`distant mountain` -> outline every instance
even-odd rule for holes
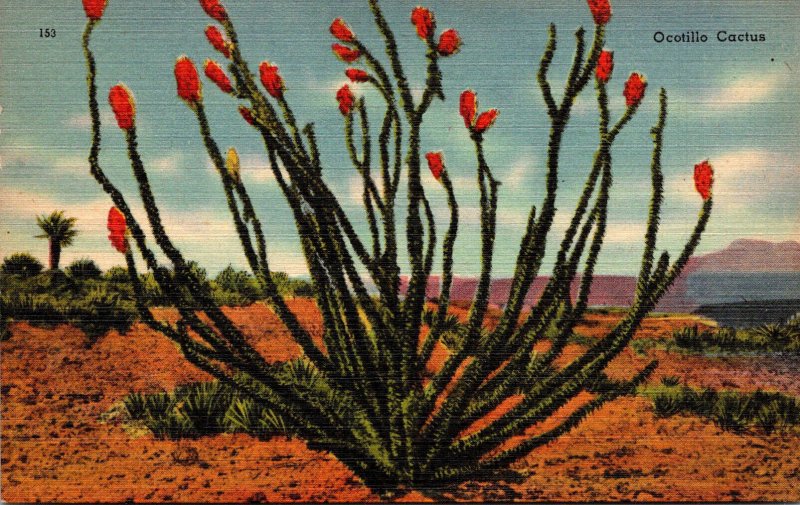
[[[690,259],[683,274],[658,304],[657,310],[689,312],[703,305],[761,300],[800,299],[800,242],[790,241],[778,243],[751,239],[741,239],[733,242],[720,251],[696,256]],[[588,301],[591,306],[629,306],[632,302],[637,279],[632,276],[596,275]],[[477,277],[454,277],[451,291],[451,299],[455,301],[467,301],[473,299],[477,286]],[[507,277],[492,280],[489,298],[493,306],[504,306],[510,293],[512,280]],[[540,298],[548,281],[548,277],[537,277],[526,296],[525,304],[529,306]],[[431,276],[425,294],[430,298],[437,296],[440,288],[440,278]],[[577,280],[571,284],[571,295],[576,298],[579,285]],[[404,293],[406,287],[404,278],[401,289]]]
[[[732,242],[725,248],[719,251],[691,258],[685,270],[685,274],[691,274],[697,272],[800,272],[800,242],[793,241],[773,242],[751,239],[740,239]]]

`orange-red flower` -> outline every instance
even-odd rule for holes
[[[711,191],[713,183],[713,169],[708,160],[706,160],[694,166],[694,180],[695,188],[702,198],[704,200],[708,200],[711,196]]]
[[[626,82],[624,87],[623,94],[626,99],[626,105],[629,107],[636,106],[640,103],[644,96],[647,83],[645,78],[640,73],[632,73]]]
[[[361,69],[352,68],[348,68],[345,72],[346,75],[351,81],[361,83],[369,81],[369,74]]]
[[[460,99],[460,114],[463,118],[467,128],[471,128],[474,124],[477,112],[477,96],[475,92],[469,89],[462,92]]]
[[[437,52],[443,56],[449,56],[458,52],[462,44],[462,40],[458,32],[454,29],[449,29],[441,33],[437,47]]]
[[[429,169],[436,180],[440,180],[442,174],[444,170],[443,158],[441,152],[429,152],[425,155],[428,162]]]
[[[475,126],[474,128],[477,133],[482,133],[492,126],[496,120],[500,112],[496,109],[491,109],[480,114],[475,122]]]
[[[281,76],[280,76],[278,67],[267,61],[265,61],[260,64],[259,68],[261,81],[267,91],[273,98],[281,98],[285,89],[284,82]]]
[[[344,115],[349,115],[352,111],[353,106],[355,101],[355,97],[347,84],[345,84],[337,91],[336,95],[336,99],[339,104],[339,108],[340,112]]]
[[[255,125],[256,123],[251,109],[247,108],[246,106],[240,105],[238,109],[240,114],[247,123],[251,125]]]
[[[351,63],[358,59],[361,55],[360,51],[356,49],[351,49],[347,47],[340,44],[333,44],[331,47],[333,52],[338,58],[347,63]]]
[[[111,207],[108,214],[107,223],[107,228],[110,233],[108,237],[113,247],[118,251],[126,254],[128,246],[126,237],[127,225],[125,216],[115,207]]]
[[[111,88],[109,94],[109,102],[118,124],[119,128],[127,130],[133,128],[135,119],[135,102],[131,91],[123,84],[118,84]]]
[[[233,88],[230,80],[223,70],[215,61],[206,58],[204,65],[204,69],[205,75],[217,85],[224,93],[232,93]]]
[[[225,8],[220,4],[219,0],[200,0],[201,6],[207,15],[212,18],[219,22],[222,22],[228,19],[228,16]]]
[[[596,78],[603,83],[607,83],[611,77],[614,68],[613,55],[613,51],[603,50],[598,59],[596,70]]]
[[[433,33],[435,29],[435,19],[433,13],[425,7],[417,6],[412,10],[411,17],[411,23],[415,25],[417,33],[422,40],[427,40]]]
[[[463,92],[460,97],[460,114],[464,120],[466,126],[471,132],[478,133],[482,133],[489,129],[495,122],[499,114],[498,109],[491,109],[477,115],[478,104],[476,92],[468,89]]]
[[[176,61],[174,69],[174,73],[176,80],[178,96],[190,104],[197,102],[202,99],[201,85],[194,62],[186,56],[181,56]]]
[[[608,23],[612,14],[609,0],[587,0],[588,5],[596,25],[604,25]]]
[[[337,39],[343,42],[352,42],[355,37],[353,32],[349,26],[341,18],[337,18],[333,20],[330,26],[330,33]]]
[[[205,34],[209,42],[213,47],[227,58],[230,58],[230,43],[216,26],[209,25],[205,30]]]
[[[108,0],[83,0],[83,7],[88,18],[95,21],[101,19]]]

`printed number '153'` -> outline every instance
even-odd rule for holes
[[[39,30],[39,34],[40,38],[52,38],[56,37],[56,29],[54,28],[40,28]]]

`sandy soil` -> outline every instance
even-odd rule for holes
[[[101,422],[101,415],[130,391],[170,390],[179,384],[209,378],[184,362],[171,342],[140,325],[126,335],[108,334],[91,349],[85,349],[83,333],[65,325],[47,330],[16,322],[11,339],[0,344],[2,381],[2,500],[13,502],[56,501],[150,502],[369,501],[381,500],[332,455],[311,450],[301,440],[278,437],[262,442],[245,435],[222,435],[195,440],[161,441],[148,436],[134,438],[118,424]],[[654,418],[647,400],[636,396],[608,404],[570,434],[526,457],[493,481],[466,483],[456,487],[418,491],[394,498],[403,501],[455,500],[586,501],[800,501],[800,432],[772,436],[727,433],[696,417]],[[654,356],[661,362],[651,381],[657,382],[662,375],[676,375],[688,384],[747,390],[762,388],[800,395],[800,371],[789,362],[773,358],[704,358],[652,350],[647,358],[628,351],[613,362],[611,376],[627,376]],[[228,311],[269,360],[285,360],[299,351],[267,308],[256,306],[245,309]],[[696,322],[686,317],[649,318],[638,337],[657,338],[669,334],[673,328]],[[598,314],[577,330],[598,337],[618,316]],[[319,327],[312,304],[296,299],[292,304],[308,327]],[[578,346],[569,346],[564,360],[582,349]]]

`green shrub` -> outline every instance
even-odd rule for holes
[[[757,391],[750,393],[734,391],[723,391],[719,392],[709,389],[698,390],[686,386],[678,387],[662,385],[644,390],[644,394],[651,399],[656,417],[669,417],[679,414],[696,415],[709,419],[724,430],[740,432],[750,427],[755,427],[768,434],[779,429],[784,429],[800,424],[800,400],[780,393]]]
[[[128,273],[127,268],[119,266],[114,266],[109,269],[104,273],[102,277],[107,281],[111,283],[128,283],[130,280]]]
[[[44,269],[44,265],[35,257],[27,253],[15,253],[10,256],[5,258],[0,268],[0,273],[8,275],[18,275],[27,278],[37,275]]]
[[[225,417],[233,399],[233,393],[231,389],[217,381],[195,383],[191,387],[176,392],[175,396],[179,411],[189,419],[198,434],[211,434],[225,431]]]
[[[155,437],[172,439],[191,438],[223,432],[234,433],[240,432],[263,438],[275,435],[290,435],[291,431],[282,417],[268,406],[264,406],[217,381],[193,383],[176,388],[172,393],[160,392],[151,394],[131,393],[122,400],[128,420],[141,422]],[[313,384],[319,380],[319,372],[305,365],[301,359],[278,366],[284,374],[294,376],[308,384]]]
[[[226,291],[239,294],[242,298],[247,300],[252,303],[261,297],[261,289],[258,282],[252,275],[245,271],[235,270],[230,264],[217,275],[214,281],[219,288]]]
[[[71,263],[65,270],[68,275],[74,279],[79,279],[83,280],[88,279],[99,279],[102,275],[102,271],[94,261],[88,258],[82,258]]]
[[[687,400],[691,398],[688,397],[683,389],[671,387],[667,387],[658,390],[652,397],[653,406],[656,417],[670,417],[684,412],[687,408]]]
[[[77,301],[67,308],[69,321],[86,333],[92,343],[100,336],[113,329],[122,334],[126,333],[136,319],[137,315],[134,301],[124,299],[117,293],[108,291],[104,286],[97,286],[83,298]]]
[[[755,328],[736,329],[730,328],[721,328],[715,331],[699,331],[697,326],[681,328],[673,332],[673,338],[676,345],[681,348],[696,352],[715,350],[730,352],[797,352],[800,348],[800,326],[789,324],[766,324]]]
[[[665,386],[669,387],[673,387],[678,386],[680,382],[680,378],[676,376],[663,376],[661,379],[661,383]]]

